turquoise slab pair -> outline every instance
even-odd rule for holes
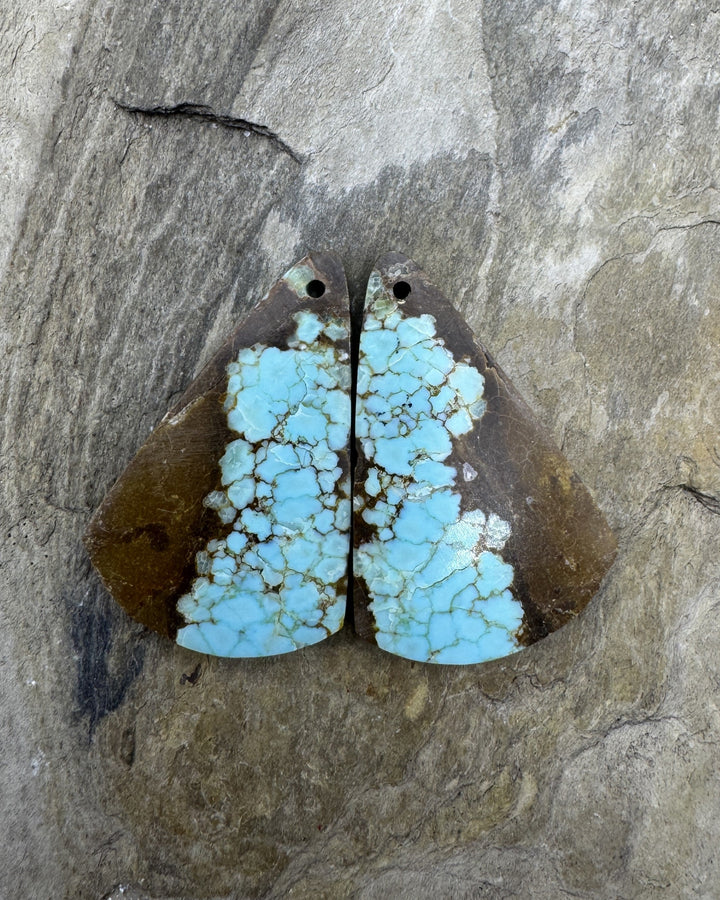
[[[319,642],[342,628],[349,596],[356,633],[390,652],[417,661],[453,664],[478,663],[509,654],[555,630],[579,612],[591,598],[615,555],[614,537],[581,481],[457,312],[411,260],[396,252],[382,257],[369,278],[355,373],[352,366],[350,306],[343,267],[333,255],[314,253],[293,266],[252,311],[157,427],[95,514],[84,537],[93,562],[111,593],[134,618],[192,650],[227,657],[259,657],[284,653]]]

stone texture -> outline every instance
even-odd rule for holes
[[[327,254],[312,254],[293,266],[249,312],[155,429],[94,514],[83,538],[89,555],[109,592],[134,619],[189,648],[212,652],[196,624],[180,632],[196,612],[219,635],[213,653],[222,656],[260,656],[289,651],[312,640],[290,642],[278,617],[303,602],[283,578],[287,565],[282,554],[299,554],[291,582],[298,582],[303,564],[311,567],[299,589],[305,601],[313,594],[334,620],[311,634],[317,640],[340,629],[345,611],[351,506],[349,449],[351,401],[350,329],[348,295],[341,261]],[[237,626],[242,605],[231,600],[238,590],[232,575],[246,580],[243,591],[256,615],[243,623],[244,643],[238,648],[239,630],[219,621],[216,605],[223,602]],[[253,620],[256,632],[260,607],[272,649],[247,640],[246,628]],[[307,538],[292,539],[297,525],[308,528]],[[318,298],[309,297],[305,286],[314,284],[322,290]],[[321,567],[312,548],[322,546],[327,550]],[[228,539],[239,511],[238,530]],[[313,379],[322,362],[327,369]],[[289,481],[291,498],[282,495]],[[313,432],[325,428],[325,440]]]
[[[144,897],[711,897],[717,894],[720,784],[717,772],[720,627],[718,623],[720,468],[718,457],[720,302],[716,47],[720,34],[717,12],[685,0],[614,8],[598,3],[410,2],[275,4],[82,2],[37,12],[62,23],[62,53],[27,52],[29,13],[2,0],[3,92],[15,104],[1,131],[5,192],[0,340],[8,374],[0,390],[2,815],[7,834],[0,852],[0,892],[7,896]],[[102,589],[81,546],[81,532],[104,493],[258,294],[311,247],[334,248],[346,263],[352,296],[361,298],[372,261],[391,248],[410,254],[457,304],[586,482],[619,537],[620,551],[602,591],[576,621],[511,659],[464,670],[437,669],[389,657],[344,632],[317,647],[268,661],[201,660],[135,625]]]
[[[356,411],[356,464],[354,476],[354,623],[356,631],[385,649],[419,661],[473,663],[501,657],[542,638],[579,614],[596,593],[617,553],[616,539],[584,485],[514,388],[509,379],[451,304],[411,259],[394,251],[379,260],[369,279],[359,345]]]

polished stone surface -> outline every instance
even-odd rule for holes
[[[341,264],[329,254],[314,254],[292,267],[246,318],[152,434],[93,517],[85,538],[92,560],[114,596],[135,618],[192,650],[227,657],[276,655],[318,642],[342,627],[346,604],[350,519],[350,475],[348,451],[351,409],[350,329],[347,290]]]
[[[265,0],[164,3],[4,0],[0,32],[3,223],[18,223],[1,247],[0,339],[6,376],[0,383],[0,560],[2,757],[0,891],[9,897],[133,898],[402,898],[435,897],[632,900],[707,896],[720,881],[719,681],[720,671],[718,468],[720,280],[716,61],[720,21],[711,4],[641,0],[633,4],[440,0],[402,4],[388,0],[269,4]],[[90,565],[80,535],[110,485],[250,306],[309,247],[334,247],[345,261],[354,299],[362,297],[375,258],[398,247],[418,261],[487,345],[585,482],[619,537],[621,550],[600,591],[581,616],[530,649],[481,666],[432,666],[412,662],[361,643],[345,630],[310,649],[265,659],[227,660],[192,653],[140,626],[115,603]],[[297,152],[300,165],[265,135],[184,117],[128,114],[112,98],[137,107],[170,107],[187,101],[266,126]],[[483,478],[481,466],[469,462],[470,485]]]
[[[334,341],[348,340],[349,332],[344,319],[300,311],[292,316],[298,327],[283,349],[258,344],[242,350],[228,368],[228,391],[224,406],[232,432],[240,436],[228,444],[220,461],[222,489],[208,494],[203,503],[216,511],[222,523],[233,528],[225,537],[211,540],[196,556],[197,577],[177,605],[187,624],[178,631],[177,643],[190,649],[226,657],[264,656],[287,652],[318,642],[341,628],[344,619],[350,515],[350,480],[339,464],[338,452],[346,451],[350,433],[350,368],[347,352]],[[300,288],[311,279],[304,266],[295,268],[284,279]]]
[[[614,556],[616,541],[582,483],[455,309],[428,280],[413,261],[397,252],[382,257],[369,279],[359,351],[356,423],[357,466],[354,493],[354,619],[357,631],[383,649],[417,661],[454,664],[476,663],[508,655],[552,632],[573,617],[590,601]]]
[[[458,469],[445,463],[452,452],[453,439],[472,430],[485,411],[484,379],[477,369],[462,360],[455,360],[438,334],[434,315],[405,316],[401,303],[386,290],[379,273],[374,271],[369,280],[360,346],[357,383],[356,438],[368,467],[363,491],[355,495],[355,512],[376,536],[355,548],[354,572],[367,586],[379,648],[422,662],[465,664],[482,662],[520,649],[517,633],[523,619],[523,607],[512,595],[513,568],[500,555],[510,534],[510,525],[492,512],[489,516],[480,508],[460,510],[461,494],[454,490]]]

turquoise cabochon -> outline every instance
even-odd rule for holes
[[[178,631],[177,642],[184,647],[217,655],[235,657],[265,656],[288,652],[322,640],[342,627],[345,610],[351,502],[350,476],[340,463],[340,454],[346,454],[350,435],[350,361],[346,346],[349,335],[348,322],[335,315],[301,309],[292,316],[297,328],[281,347],[259,343],[241,350],[228,368],[228,390],[224,405],[230,429],[237,437],[228,444],[220,461],[221,489],[209,493],[203,502],[215,510],[227,534],[211,540],[196,556],[197,575],[188,592],[180,598],[177,608],[187,623]],[[297,266],[284,276],[300,292],[314,274],[305,266]]]
[[[226,657],[256,657],[284,653],[318,642],[342,627],[346,608],[351,509],[350,460],[351,381],[349,303],[343,267],[332,254],[313,253],[292,267],[255,307],[152,434],[93,517],[85,537],[91,558],[113,595],[135,618],[193,650]]]
[[[615,539],[583,484],[487,351],[479,344],[462,317],[412,260],[397,252],[382,257],[369,278],[359,348],[355,426],[357,460],[354,481],[354,619],[357,632],[385,650],[418,661],[451,664],[478,663],[507,655],[555,630],[579,612],[596,591],[615,554]]]
[[[466,359],[455,359],[439,335],[436,317],[426,312],[413,316],[385,285],[380,272],[374,271],[369,280],[360,346],[357,383],[356,438],[366,464],[364,481],[355,498],[355,510],[366,538],[355,547],[353,572],[366,586],[378,647],[414,660],[459,664],[477,663],[511,653],[519,647],[517,636],[523,617],[522,603],[511,592],[514,569],[501,555],[510,533],[510,524],[480,505],[462,509],[457,482],[464,474],[448,463],[455,439],[470,432],[485,413],[484,378]],[[465,460],[465,474],[472,470]]]
[[[354,623],[357,633],[387,651],[416,661],[452,664],[476,663],[506,655],[558,628],[587,604],[614,556],[615,540],[582,483],[455,309],[407,256],[389,254],[378,263],[369,280],[357,368],[354,484],[350,458],[352,373],[349,299],[342,265],[332,254],[313,253],[292,267],[253,309],[150,436],[96,512],[84,536],[92,559],[109,590],[132,616],[189,649],[225,657],[261,657],[289,652],[319,642],[343,627],[353,519]]]

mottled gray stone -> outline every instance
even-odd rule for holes
[[[121,0],[33,6],[0,0],[2,178],[0,340],[8,374],[0,389],[1,653],[0,801],[6,836],[0,851],[0,895],[138,898],[283,897],[715,897],[720,883],[718,750],[720,467],[720,306],[717,12],[688,0],[613,7],[597,2],[393,2],[232,3],[214,0],[138,5]],[[458,305],[559,442],[618,532],[621,550],[601,592],[580,619],[516,657],[474,668],[441,670],[390,657],[346,634],[287,657],[247,662],[198,658],[135,626],[101,589],[79,539],[104,492],[241,314],[293,261],[315,246],[340,252],[357,300],[373,259],[390,248],[411,255]]]

